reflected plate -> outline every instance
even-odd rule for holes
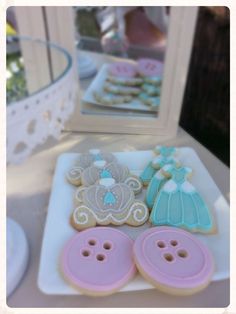
[[[49,205],[43,240],[38,278],[38,286],[45,294],[61,294],[65,295],[78,294],[80,293],[71,287],[68,283],[64,281],[60,273],[59,266],[59,257],[63,247],[66,243],[76,232],[70,225],[69,220],[70,215],[73,209],[73,198],[76,188],[66,181],[65,174],[73,165],[79,154],[73,153],[66,153],[59,156],[56,166]],[[217,226],[217,233],[211,235],[195,234],[198,239],[206,244],[212,253],[215,261],[215,272],[211,281],[217,281],[229,278],[229,206],[203,164],[195,152],[192,148],[183,147],[179,149],[179,159],[184,165],[192,168],[194,172],[191,181],[206,201],[209,207],[213,209],[216,218]],[[132,173],[139,175],[146,165],[154,156],[153,151],[137,151],[133,152],[122,152],[114,153],[120,163],[128,166]],[[130,283],[123,287],[121,291],[132,291],[148,289],[154,288],[138,274]],[[131,227],[126,225],[115,227],[122,230],[134,239],[142,232],[149,227],[148,223],[138,227]],[[144,199],[145,195],[145,189],[138,198]]]
[[[122,104],[112,105],[104,105],[97,102],[93,95],[95,93],[93,92],[103,93],[103,87],[107,77],[108,69],[109,64],[104,64],[100,69],[96,76],[86,91],[82,99],[83,101],[97,106],[104,107],[111,109],[113,108],[125,110],[141,111],[155,113],[158,111],[152,109],[148,106],[143,104],[138,98],[134,98],[131,102]]]

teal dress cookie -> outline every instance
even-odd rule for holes
[[[154,152],[159,156],[155,157],[151,162],[150,161],[143,171],[140,176],[140,178],[143,183],[143,185],[148,185],[150,182],[155,173],[163,166],[172,162],[172,159],[176,152],[176,148],[175,147],[157,146],[156,146],[154,150]]]
[[[178,168],[172,165],[167,165],[163,167],[163,172],[171,177],[169,181],[165,183],[157,196],[151,213],[150,220],[153,225],[167,225],[186,228],[190,231],[211,232],[213,228],[213,221],[209,209],[200,195],[194,187],[187,180],[187,178],[191,172],[191,168],[184,167]]]

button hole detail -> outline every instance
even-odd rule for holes
[[[91,246],[95,246],[96,244],[96,240],[92,239],[91,238],[88,242],[89,245]]]
[[[103,245],[103,248],[106,250],[110,250],[112,247],[111,243],[107,242],[106,241]]]
[[[171,240],[170,243],[172,246],[177,246],[178,244],[179,243],[175,240]]]
[[[96,257],[97,260],[100,261],[104,261],[105,259],[105,255],[101,254],[98,254]]]
[[[83,249],[82,254],[84,257],[88,257],[90,255],[90,251],[88,250],[84,250]]]
[[[167,253],[163,255],[165,256],[163,257],[167,260],[165,261],[172,262],[174,260],[173,256],[171,254]]]
[[[179,250],[177,253],[179,257],[184,258],[185,258],[189,255],[188,254],[186,250]]]
[[[161,248],[165,248],[166,245],[165,244],[163,241],[158,241],[157,244],[158,247]]]

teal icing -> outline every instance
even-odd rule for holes
[[[152,162],[149,162],[148,164],[143,171],[140,176],[140,180],[145,184],[148,184],[151,180],[154,175],[157,171],[157,170],[152,167]]]
[[[94,157],[95,161],[103,160],[102,156],[99,154],[95,154]]]
[[[204,232],[212,231],[213,223],[212,218],[209,209],[200,195],[195,189],[190,192],[184,191],[181,187],[186,178],[188,172],[185,168],[181,168],[177,169],[174,167],[168,171],[172,174],[172,179],[176,184],[176,189],[171,192],[165,191],[165,184],[160,191],[155,200],[150,217],[150,220],[153,225],[168,225],[178,227],[183,227],[189,230],[200,230]],[[158,184],[155,182],[155,186]]]
[[[112,178],[112,176],[110,172],[107,170],[105,169],[104,168],[100,174],[100,178]]]
[[[176,151],[175,147],[161,146],[162,147],[158,150],[160,151],[160,155],[162,155],[164,157],[168,157],[172,156],[175,152]]]
[[[155,199],[159,191],[167,180],[167,178],[158,179],[158,178],[154,176],[151,180],[148,186],[146,194],[146,203],[149,209],[150,207],[150,210],[153,206],[155,201]]]
[[[116,199],[113,193],[109,191],[107,192],[106,193],[103,200],[104,205],[108,205],[117,203],[116,202]]]

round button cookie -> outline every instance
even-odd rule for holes
[[[130,63],[126,62],[116,62],[109,65],[109,74],[113,76],[120,77],[124,77],[131,78],[136,76],[137,72],[136,66]]]
[[[158,61],[154,59],[143,58],[138,60],[138,71],[140,75],[147,77],[158,76],[162,76],[163,68],[163,63]]]
[[[61,257],[60,264],[63,275],[66,280],[83,293],[87,295],[98,296],[110,295],[125,285],[136,274],[136,267],[134,263],[132,254],[133,242],[125,233],[110,227],[98,227],[94,228],[91,228],[76,234],[76,236],[72,237],[64,247]]]
[[[138,269],[143,276],[152,284],[159,289],[167,293],[178,295],[188,295],[193,294],[205,288],[209,283],[214,271],[214,263],[210,252],[197,238],[188,232],[174,227],[155,227],[149,229],[140,235],[136,240],[134,246],[134,258]]]

